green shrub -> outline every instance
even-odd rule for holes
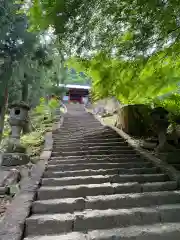
[[[55,110],[59,107],[59,102],[55,99],[51,99],[47,104],[44,98],[40,98],[40,104],[34,109],[33,110],[31,114],[32,118],[33,132],[30,133],[23,136],[22,136],[21,140],[22,144],[26,147],[29,154],[29,155],[33,156],[37,156],[39,155],[41,150],[42,150],[42,146],[44,142],[44,136],[45,132],[53,130],[52,129],[53,120],[55,112]]]

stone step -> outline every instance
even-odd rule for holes
[[[120,136],[115,132],[111,133],[105,132],[99,132],[92,130],[94,129],[89,129],[89,131],[84,131],[86,130],[82,129],[78,128],[80,129],[76,129],[76,131],[68,131],[64,132],[60,131],[59,134],[55,135],[54,138],[55,139],[59,139],[60,135],[63,139],[70,135],[74,136],[74,137],[78,136],[77,137],[93,138],[95,137],[100,138],[104,137],[105,138],[110,138],[108,137],[115,138],[120,138]]]
[[[71,159],[66,158],[66,159],[62,157],[63,158],[57,158],[59,157],[50,159],[49,163],[54,165],[55,164],[71,164],[75,164],[80,163],[78,164],[85,163],[117,163],[138,162],[145,162],[145,160],[136,157],[132,158],[111,158],[113,159],[107,158],[93,158],[89,159],[84,157],[85,158],[78,158],[78,157]]]
[[[57,178],[48,178],[42,179],[42,186],[57,186],[74,185],[93,184],[108,183],[108,182],[112,183],[116,183],[135,182],[141,183],[150,182],[159,182],[168,181],[169,179],[169,177],[167,175],[163,174],[146,174],[142,175],[138,174],[134,174],[132,175],[110,175],[102,176],[104,175],[88,176],[71,177]]]
[[[65,143],[66,144],[61,144],[54,142],[54,147],[66,148],[73,147],[83,147],[95,149],[98,148],[106,149],[109,148],[115,149],[121,147],[119,148],[126,147],[133,149],[132,148],[132,147],[127,144],[128,143],[122,141],[116,142],[108,142],[102,143],[104,142],[97,143],[91,142],[93,143],[87,142],[81,142],[80,140],[79,144],[76,140],[76,142],[72,143],[72,145],[70,146]]]
[[[108,134],[111,135],[118,135],[117,132],[111,129],[112,130],[107,130],[103,128],[95,127],[97,128],[85,128],[87,127],[80,125],[82,126],[78,126],[75,128],[62,128],[58,130],[61,132],[61,136],[63,134],[65,135],[72,132],[72,133],[76,132],[78,135],[78,133],[91,134],[89,135],[94,134],[101,135],[103,136]],[[54,133],[53,136],[57,137],[59,133]],[[77,130],[78,127],[78,132]]]
[[[126,145],[118,145],[116,146],[107,146],[109,147],[105,146],[72,146],[66,147],[58,146],[54,146],[53,151],[56,152],[70,152],[83,151],[87,152],[85,151],[94,151],[92,152],[99,151],[97,152],[101,151],[105,152],[118,151],[131,150],[135,151],[130,146]]]
[[[117,136],[108,138],[103,136],[96,136],[96,138],[101,140],[102,143],[104,138],[105,140],[106,138],[106,142],[104,143],[108,142],[107,139],[110,139],[112,143],[112,139],[114,139],[114,141],[120,142],[118,141],[125,142],[125,141],[121,136]],[[62,142],[66,139],[63,138],[62,140],[62,135],[60,132],[59,134],[55,139],[53,136],[54,141],[57,142]],[[81,136],[82,141],[85,140],[87,141],[87,139],[84,139],[84,133],[82,137]],[[71,138],[70,140],[76,139],[76,137]],[[67,138],[66,140],[68,140],[70,139],[66,137],[67,136],[63,136]],[[93,140],[95,139],[90,139],[89,137],[89,140]]]
[[[60,159],[69,159],[71,160],[79,158],[82,159],[106,159],[104,160],[109,159],[130,159],[130,158],[134,159],[135,157],[140,159],[141,157],[141,159],[143,158],[139,155],[141,154],[136,153],[134,154],[118,154],[102,155],[99,154],[95,155],[96,154],[92,155],[76,156],[51,156],[52,161],[53,160]]]
[[[95,155],[91,155],[77,156],[51,156],[50,160],[58,160],[56,159],[65,160],[70,160],[83,159],[87,159],[87,161],[90,160],[96,160],[98,159],[103,160],[104,158],[105,162],[107,160],[116,160],[120,159],[118,160],[125,159],[132,159],[136,158],[140,160],[140,162],[142,158],[144,160],[142,161],[146,161],[148,160],[144,159],[137,153],[135,154],[119,154],[103,155],[98,155],[100,154]]]
[[[179,240],[180,238],[180,224],[178,223],[158,223],[156,224],[147,225],[141,226],[133,226],[125,228],[112,229],[104,230],[99,230],[89,231],[87,236],[89,240],[111,240],[115,239],[124,240],[171,240],[169,239],[175,240]],[[82,237],[78,239],[80,240],[84,240],[86,239]],[[51,239],[37,239],[40,240],[53,240]],[[66,240],[66,239],[62,237],[61,240]],[[54,240],[59,240],[58,238]]]
[[[85,132],[89,132],[92,128],[93,132],[95,131],[100,132],[106,131],[102,125],[92,124],[85,125],[80,123],[76,124],[77,125],[69,123],[69,127],[67,126],[62,126],[61,129],[59,129],[60,132],[75,131],[80,130],[78,129],[82,130],[81,129],[85,131]],[[54,133],[57,134],[57,132]]]
[[[52,156],[78,156],[91,155],[95,155],[99,154],[99,155],[103,154],[102,155],[121,154],[133,154],[137,153],[134,151],[136,150],[130,149],[125,150],[127,149],[108,150],[110,149],[104,150],[98,149],[96,150],[92,150],[72,151],[55,152],[55,151],[52,152]]]
[[[82,153],[84,152],[84,154],[80,155],[79,154],[77,155],[73,154],[75,155],[72,154],[72,156],[70,151],[69,154],[70,155],[67,155],[63,156],[62,153],[58,152],[52,152],[52,155],[50,156],[55,157],[73,157],[71,156],[80,157],[84,157],[89,158],[93,156],[98,157],[109,157],[111,158],[116,157],[114,158],[121,157],[130,157],[141,156],[138,153],[134,152],[135,153],[131,152],[128,152],[128,151],[125,153],[115,153],[117,152],[113,153],[105,154],[107,153],[102,154],[104,153],[99,153],[97,152],[92,155],[92,154],[87,152],[86,154],[83,150]]]
[[[59,177],[84,176],[104,175],[110,174],[108,175],[119,174],[150,174],[159,173],[161,172],[159,168],[155,167],[150,167],[152,168],[132,168],[128,169],[124,168],[116,169],[118,168],[110,169],[101,169],[95,170],[89,169],[73,171],[64,171],[66,172],[60,171],[46,171],[44,174],[44,178]]]
[[[83,137],[87,138],[86,137],[90,138],[99,137],[106,137],[104,138],[113,137],[121,137],[115,132],[102,132],[92,131],[88,130],[90,131],[85,131],[81,129],[78,129],[78,132],[76,128],[76,131],[61,131],[61,136],[62,138],[66,138],[67,136],[73,134],[71,135],[75,135],[79,137]],[[59,138],[59,134],[57,135],[54,134],[54,139]]]
[[[32,205],[30,217],[26,219],[24,235],[26,240],[109,240],[117,239],[128,240],[159,240],[180,239],[180,193],[177,182],[173,181],[150,161],[143,159],[143,157],[128,145],[126,141],[110,128],[102,126],[99,121],[95,120],[93,116],[84,112],[83,106],[77,105],[69,105],[68,108],[73,110],[65,115],[63,127],[57,131],[53,131],[53,152],[41,182],[40,187],[37,192],[36,199]]]
[[[73,116],[74,117],[70,116],[67,118],[65,118],[66,122],[65,120],[63,126],[67,126],[68,127],[70,123],[73,126],[81,124],[81,125],[90,124],[95,124],[101,127],[103,126],[99,123],[100,122],[96,120],[93,118],[89,118],[91,117],[86,115],[84,116],[82,115],[77,117]],[[108,127],[104,126],[102,127],[106,128]]]
[[[153,166],[152,163],[146,162],[128,162],[126,163],[88,163],[82,164],[84,163],[74,164],[54,164],[56,165],[49,164],[47,167],[48,170],[58,170],[58,169],[62,171],[68,171],[77,170],[90,169],[94,170],[103,169],[122,168],[136,168],[147,167],[151,167]]]
[[[102,147],[100,146],[105,147],[109,147],[113,146],[111,147],[124,146],[128,146],[128,144],[122,140],[123,141],[111,142],[99,142],[98,144],[93,142],[89,143],[88,142],[84,143],[79,142],[75,142],[71,144],[72,147],[79,147],[83,146],[92,147],[97,146]],[[68,145],[66,142],[60,144],[55,141],[54,141],[53,145],[57,147],[57,146],[61,147],[65,147],[65,148],[69,147],[69,143]]]
[[[113,142],[122,141],[121,138],[102,138],[104,137],[100,138],[91,139],[79,138],[81,139],[76,138],[72,138],[66,137],[68,138],[62,139],[60,136],[58,141],[58,139],[55,140],[55,142],[59,144],[64,143],[70,143],[80,141],[82,143],[86,142],[89,143],[95,143],[99,144],[99,142],[110,142],[108,143]]]
[[[84,124],[85,123],[81,124],[83,123],[75,123],[77,124],[73,123],[64,123],[61,128],[60,130],[62,130],[66,131],[70,129],[71,130],[75,130],[78,128],[76,127],[82,128],[88,130]],[[95,125],[99,127],[96,127],[97,131],[110,131],[110,130],[105,128],[104,126],[94,123],[95,124],[89,124],[87,125],[91,126]]]
[[[44,186],[39,189],[37,194],[38,200],[45,200],[50,199],[65,198],[84,197],[89,196],[106,195],[117,194],[134,193],[147,192],[168,191],[173,191],[177,190],[177,182],[173,181],[165,181],[167,182],[145,183],[141,184],[136,182],[118,183],[114,183],[112,184],[108,183],[96,184],[76,185],[58,186],[44,187]]]
[[[87,240],[86,235],[82,233],[76,232],[71,232],[73,233],[68,233],[57,235],[52,235],[40,236],[36,236],[24,238],[24,240]],[[89,237],[88,240],[90,240]]]
[[[75,232],[57,235],[39,236],[25,238],[24,240],[117,240],[170,240],[179,240],[180,238],[180,223],[158,223],[154,224],[141,226],[133,226],[122,228],[105,229],[101,230],[86,231],[86,234],[79,232]]]
[[[91,132],[92,133],[79,132],[79,134],[76,133],[78,132],[74,133],[76,132],[72,133],[70,132],[65,135],[62,135],[64,136],[60,138],[63,140],[68,138],[67,137],[77,138],[80,139],[82,138],[86,140],[87,139],[91,139],[106,138],[119,138],[121,137],[117,134],[105,134],[107,135],[103,134],[105,135],[100,134],[96,134]],[[60,136],[57,136],[57,140],[59,137]]]
[[[82,123],[72,123],[74,122],[66,124],[65,121],[63,125],[62,124],[61,130],[70,130],[68,129],[72,130],[76,130],[78,128],[74,127],[77,126],[81,128],[85,128],[88,132],[88,130],[84,124],[84,122]],[[107,128],[107,127],[100,124],[99,126],[99,122],[94,122],[97,123],[98,123],[98,128],[94,129],[97,131],[108,132],[114,132],[114,130],[110,128]],[[91,125],[93,125],[92,123]],[[87,120],[86,121],[87,123]]]
[[[148,193],[150,192],[145,193],[125,194],[106,195],[92,196],[88,196],[85,198],[80,197],[78,198],[69,198],[55,199],[36,201],[33,204],[32,209],[32,213],[38,214],[55,213],[72,213],[75,211],[82,211],[86,209],[92,209],[92,210],[96,209],[100,210],[111,209],[116,209],[127,208],[127,209],[135,207],[145,207],[161,205],[166,204],[173,204],[180,203],[180,191],[173,191],[171,192],[156,192]]]
[[[66,119],[66,123],[64,120],[64,123],[62,127],[62,128],[67,129],[69,128],[72,129],[76,127],[83,127],[87,129],[87,125],[89,127],[97,128],[97,130],[100,129],[104,129],[100,123],[98,122],[91,122],[87,120],[89,119],[87,119],[82,122],[81,120],[80,122],[78,118],[76,124],[75,121],[76,121],[74,118],[73,120],[68,122]]]
[[[66,128],[68,129],[68,125],[71,128],[78,126],[81,126],[82,127],[86,125],[86,124],[91,125],[96,125],[97,127],[97,129],[107,130],[108,132],[109,128],[106,128],[106,126],[101,125],[99,121],[94,121],[92,122],[88,120],[90,119],[86,118],[83,118],[81,115],[81,119],[76,118],[70,119],[70,122],[69,119],[63,119],[65,120],[62,126],[63,129],[67,129]]]
[[[67,134],[63,136],[61,134],[61,139],[60,136],[54,137],[55,140],[60,140],[65,141],[70,139],[71,140],[76,139],[91,140],[97,139],[110,138],[108,139],[116,138],[120,138],[120,136],[118,135],[103,135],[105,136],[98,134],[100,135],[87,134],[83,133],[79,134],[75,133],[67,133]]]
[[[42,214],[38,215],[34,214],[26,220],[26,235],[34,235],[59,234],[65,232],[69,232],[73,231],[82,232],[90,230],[109,229],[119,227],[128,227],[134,225],[145,225],[158,223],[175,222],[180,222],[180,213],[179,215],[180,208],[180,204],[175,204],[173,205],[165,205],[141,208],[121,209],[94,210],[86,210],[82,212],[78,212],[62,214]]]

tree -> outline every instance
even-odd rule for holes
[[[41,82],[42,71],[46,71],[46,69],[52,65],[52,61],[49,57],[48,53],[45,46],[40,42],[40,33],[33,33],[28,31],[28,20],[25,14],[22,13],[22,8],[21,4],[12,0],[8,1],[3,0],[1,1],[0,12],[1,21],[0,24],[0,58],[1,62],[0,67],[0,115],[0,139],[3,131],[4,121],[4,117],[6,110],[6,105],[9,92],[10,94],[9,103],[15,100],[22,101],[28,101],[29,91],[36,82],[36,87],[41,85],[42,81]]]
[[[61,48],[65,51],[68,56],[76,56],[81,57],[81,71],[85,71],[87,75],[93,79],[93,88],[96,98],[102,97],[113,94],[125,102],[133,101],[142,102],[176,88],[179,75],[178,67],[180,43],[179,39],[180,35],[180,25],[179,20],[180,6],[178,0],[117,0],[113,1],[109,0],[102,1],[98,0],[93,0],[87,1],[83,0],[59,1],[48,2],[44,0],[34,0],[28,13],[31,23],[31,30],[37,30],[48,29],[49,26],[53,26],[58,37]],[[143,94],[146,89],[150,89],[145,97]],[[88,67],[84,66],[85,59],[89,63]],[[101,53],[104,58],[99,58]],[[138,87],[138,92],[134,87]]]
[[[116,1],[106,0],[102,1],[98,0],[89,0],[88,2],[85,0],[60,0],[58,1],[34,0],[28,13],[31,21],[31,29],[41,30],[42,29],[46,29],[50,26],[54,27],[56,33],[64,44],[67,49],[68,45],[72,54],[75,49],[77,53],[79,50],[85,54],[89,51],[93,51],[102,50],[110,52],[113,51],[122,56],[134,57],[134,56],[146,54],[150,54],[154,51],[158,51],[163,48],[166,43],[170,45],[179,42],[180,32],[179,16],[180,10],[179,0],[138,0],[114,0]]]
[[[164,58],[165,52],[163,51],[154,56],[150,58],[141,58],[134,60],[129,60],[113,58],[109,57],[103,53],[100,53],[93,58],[88,60],[80,58],[73,58],[66,63],[70,66],[72,66],[78,71],[84,71],[92,80],[92,91],[94,100],[98,100],[103,98],[115,96],[119,100],[124,104],[135,103],[149,103],[158,96],[160,96],[176,89],[177,89],[180,77],[180,73],[179,68],[180,59],[178,56],[175,60],[173,57],[168,57]]]

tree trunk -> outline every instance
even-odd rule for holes
[[[25,73],[24,75],[24,80],[22,82],[22,101],[26,103],[28,102],[28,97],[29,91],[28,91],[29,89],[27,76]],[[28,117],[27,122],[25,124],[23,128],[23,134],[26,134],[30,132],[31,130],[31,128],[29,116]]]
[[[4,95],[1,97],[0,106],[0,142],[1,142],[3,134],[4,127],[4,123],[5,117],[7,106],[8,92],[8,88],[6,87]]]
[[[27,103],[28,97],[28,83],[26,79],[24,79],[24,81],[22,83],[22,101]]]
[[[4,126],[5,115],[6,113],[8,98],[8,86],[9,80],[11,76],[12,72],[12,68],[11,63],[12,65],[12,59],[7,58],[4,63],[2,67],[2,73],[0,77],[0,89],[2,92],[1,91],[0,102],[0,142],[1,142],[3,134]]]

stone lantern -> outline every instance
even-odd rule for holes
[[[21,131],[22,133],[23,127],[27,124],[28,118],[28,113],[29,109],[30,109],[28,105],[24,103],[15,103],[9,106],[10,110],[9,125],[10,123],[11,129],[11,134],[9,138],[8,145],[4,154],[3,153],[2,165],[5,166],[10,166],[23,165],[28,163],[29,162],[29,158],[27,154],[26,155],[26,150],[20,143]]]
[[[169,113],[168,111],[161,107],[157,107],[152,110],[151,115],[154,125],[154,129],[158,136],[159,144],[155,150],[157,151],[155,152],[161,152],[171,150],[175,149],[172,147],[174,146],[169,145],[167,141],[167,129],[169,125],[169,121],[168,117]]]

